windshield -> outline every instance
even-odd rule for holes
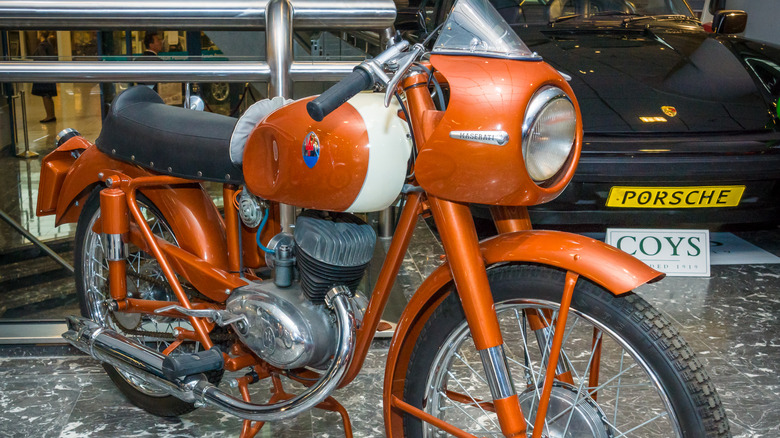
[[[433,54],[449,54],[496,57],[518,59],[538,58],[521,40],[491,4],[488,0],[458,0],[453,7],[434,45]]]
[[[545,24],[577,17],[584,18],[597,18],[615,16],[625,18],[651,16],[661,17],[676,16],[694,19],[695,17],[684,0],[521,0],[493,0],[503,18],[511,24]]]

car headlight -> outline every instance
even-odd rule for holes
[[[574,105],[563,90],[554,86],[545,86],[538,90],[531,99],[527,108],[523,125],[522,142],[523,156],[528,173],[535,182],[540,183],[548,180],[558,173],[567,160],[574,146],[577,120]]]

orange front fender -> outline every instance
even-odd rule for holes
[[[42,175],[38,203],[38,215],[56,214],[56,224],[76,222],[85,203],[94,188],[101,183],[99,174],[103,172],[116,171],[133,178],[154,175],[141,167],[114,159],[81,137],[73,137],[43,159],[47,176]],[[161,210],[176,236],[181,248],[225,271],[228,267],[226,235],[224,222],[219,212],[202,186],[195,180],[190,184],[144,188],[139,190]],[[70,152],[77,149],[83,151],[76,160],[71,156]]]
[[[662,279],[664,274],[653,269],[632,256],[602,242],[581,235],[552,231],[524,231],[504,234],[480,242],[480,247],[486,266],[509,262],[542,264],[574,272],[600,285],[616,295],[624,294],[643,284]],[[409,359],[417,339],[426,321],[439,304],[453,291],[450,266],[445,262],[422,283],[406,307],[396,328],[388,353],[383,395],[385,424],[387,436],[402,436],[402,414],[390,408],[392,397],[402,398]]]

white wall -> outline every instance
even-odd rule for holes
[[[740,10],[747,12],[748,18],[746,30],[743,35],[748,38],[777,45],[780,46],[780,30],[777,25],[780,21],[780,0],[726,0],[725,9]],[[708,13],[707,9],[712,0],[705,1],[705,3],[702,19],[702,23],[711,22],[712,18]]]
[[[778,28],[778,22],[780,22],[780,2],[777,0],[730,0],[726,3],[729,9],[745,10],[748,14],[747,26],[744,35],[747,39],[748,38],[780,45],[780,28]]]

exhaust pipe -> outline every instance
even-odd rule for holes
[[[324,401],[339,384],[352,358],[354,347],[356,325],[348,288],[339,286],[329,290],[325,302],[336,313],[338,338],[334,359],[319,381],[297,396],[289,400],[269,405],[260,405],[246,402],[223,391],[211,383],[202,375],[187,376],[182,378],[168,377],[163,371],[163,362],[166,356],[143,345],[137,343],[112,330],[85,318],[72,316],[68,318],[68,331],[62,335],[68,342],[96,359],[143,380],[165,392],[187,402],[208,404],[243,419],[255,421],[274,421],[294,417]]]

